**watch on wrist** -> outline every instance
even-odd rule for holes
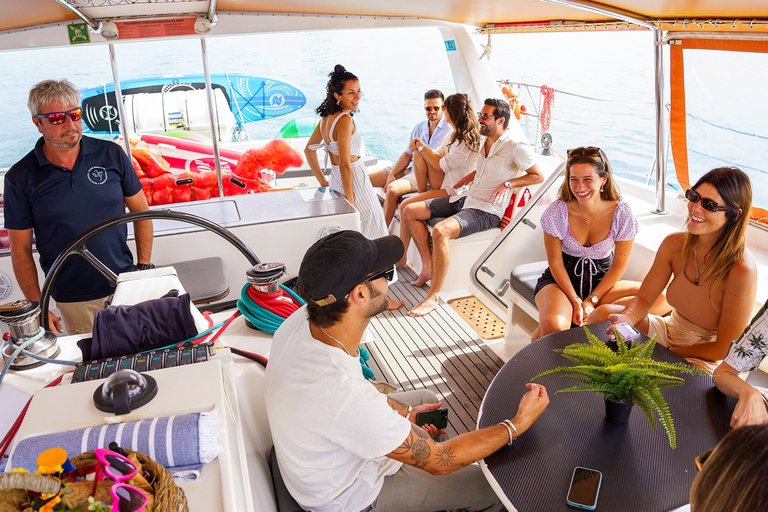
[[[136,266],[137,270],[147,270],[154,269],[155,265],[151,263],[138,263]]]
[[[512,189],[512,185],[508,182],[504,182],[504,186],[509,189]]]
[[[592,294],[593,295],[590,295],[589,299],[592,304],[596,306],[598,304],[599,300],[599,299],[596,295]]]
[[[418,151],[421,152],[424,150],[424,145],[419,145],[418,147]]]

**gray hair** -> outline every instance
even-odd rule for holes
[[[59,81],[53,80],[45,80],[38,83],[30,89],[27,106],[33,116],[39,114],[43,106],[48,105],[51,101],[56,100],[67,106],[80,106],[80,92],[68,79],[63,79]]]

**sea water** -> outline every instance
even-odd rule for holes
[[[339,62],[359,77],[364,94],[355,121],[370,154],[394,161],[407,145],[412,126],[424,119],[423,92],[434,87],[448,94],[455,92],[444,44],[435,28],[411,28],[390,30],[375,29],[209,37],[205,40],[211,73],[239,73],[287,81],[299,87],[307,96],[307,105],[298,112],[246,125],[251,139],[273,138],[292,119],[311,116],[324,97],[328,72]],[[495,78],[555,88],[550,131],[555,151],[564,156],[566,149],[589,144],[603,148],[618,175],[644,182],[652,167],[655,151],[653,37],[648,31],[615,33],[611,32],[504,34],[491,36],[492,50],[488,64]],[[82,88],[112,81],[107,45],[81,45],[73,47],[0,52],[0,90],[4,115],[0,127],[0,168],[9,167],[31,149],[39,136],[26,109],[27,92],[34,83],[45,78],[68,78]],[[121,43],[114,46],[121,80],[171,74],[202,74],[201,42],[196,39]],[[522,91],[521,99],[531,114],[543,106],[538,88]],[[523,116],[521,122],[532,140],[541,137],[541,128],[534,116]],[[472,35],[477,45],[487,44],[487,36]],[[676,185],[670,158],[667,182]],[[759,163],[751,174],[766,178]],[[725,158],[725,165],[740,165]],[[749,109],[738,116],[750,116]]]

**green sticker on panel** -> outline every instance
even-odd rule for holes
[[[67,25],[69,39],[70,45],[86,43],[90,43],[90,38],[88,28],[86,23],[80,23],[78,24],[71,24]]]

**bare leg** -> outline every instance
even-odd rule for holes
[[[427,165],[427,179],[429,186],[432,190],[437,190],[441,188],[445,175],[444,171],[438,167],[436,168],[428,164]]]
[[[382,188],[385,186],[388,174],[383,170],[379,170],[368,173],[368,175],[372,185],[375,188],[380,187],[378,188]]]
[[[429,246],[429,234],[427,226],[424,222],[430,218],[431,214],[425,202],[421,201],[410,204],[403,212],[403,214],[408,229],[421,257],[422,263],[422,269],[420,274],[416,280],[410,283],[415,286],[421,286],[432,277],[432,257]]]
[[[416,179],[417,191],[420,193],[426,192],[428,184],[428,180],[427,176],[428,172],[428,165],[426,161],[419,152],[414,152],[413,157],[413,172]]]
[[[397,309],[404,306],[404,300],[397,300],[390,298],[388,300],[388,305],[387,310],[392,310]]]
[[[418,305],[408,312],[408,316],[422,316],[427,314],[432,311],[437,307],[439,299],[439,293],[445,281],[450,261],[450,248],[449,244],[450,240],[458,238],[461,230],[459,222],[455,219],[451,217],[439,223],[433,228],[432,235],[433,246],[432,259],[432,281],[427,297]]]
[[[637,293],[642,283],[635,281],[629,281],[619,280],[614,287],[601,298],[600,304],[616,304],[626,306]],[[668,303],[666,299],[666,293],[662,292],[651,307],[650,313],[657,315],[664,315],[670,312],[672,308]]]
[[[445,190],[440,189],[438,190],[431,190],[407,199],[400,204],[400,231],[399,235],[405,248],[403,257],[397,264],[398,267],[407,264],[407,252],[411,240],[411,236],[406,222],[403,221],[404,217],[404,211],[407,206],[416,202],[425,201],[428,199],[445,196],[448,194]]]
[[[573,306],[564,292],[555,284],[551,284],[541,289],[535,296],[535,300],[539,313],[539,325],[533,333],[531,337],[532,341],[549,334],[566,330],[571,327],[573,315]]]
[[[398,206],[398,202],[399,197],[412,191],[412,186],[409,180],[403,178],[392,181],[386,189],[386,196],[384,204],[384,212],[385,222],[388,227],[391,222]]]

